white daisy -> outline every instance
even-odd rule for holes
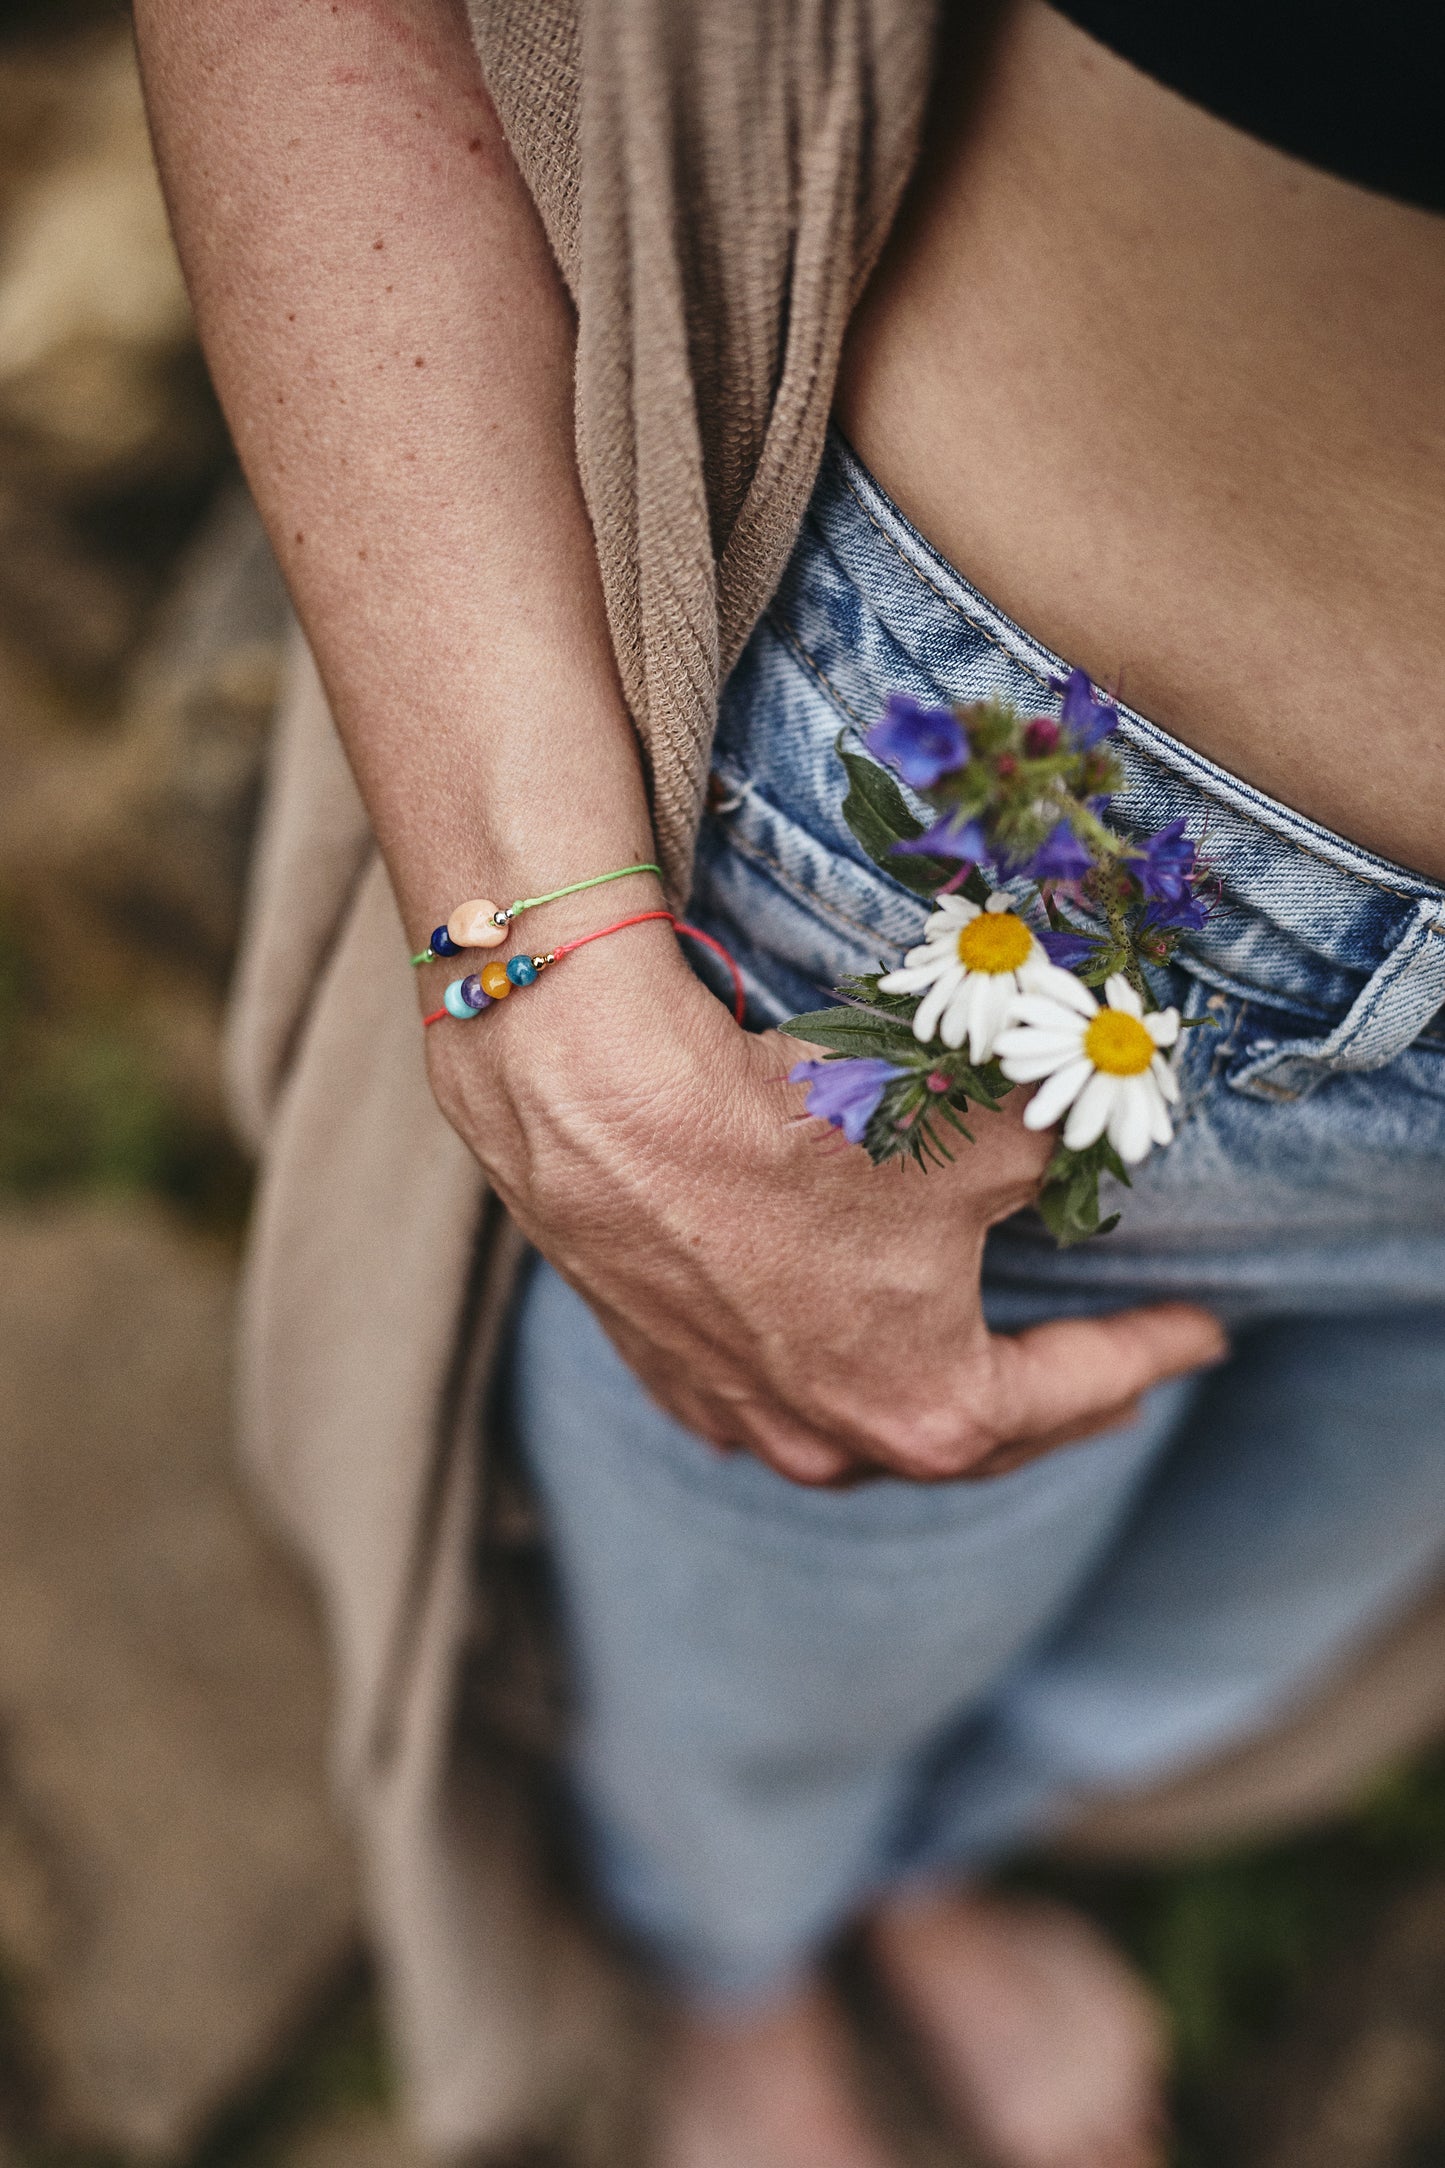
[[[903,966],[878,981],[883,991],[902,993],[926,992],[913,1021],[914,1035],[925,1044],[937,1036],[947,1048],[959,1049],[967,1037],[971,1061],[982,1062],[991,1056],[1021,988],[1020,973],[1027,964],[1045,962],[1044,952],[1030,929],[1002,894],[994,893],[982,908],[960,897],[943,897],[925,924],[925,943],[907,952]]]
[[[1125,1163],[1141,1162],[1153,1144],[1168,1144],[1173,1134],[1166,1103],[1178,1100],[1178,1085],[1161,1051],[1177,1040],[1181,1022],[1176,1008],[1145,1013],[1140,999],[1123,975],[1110,976],[1105,985],[1105,1007],[1074,975],[1045,962],[1028,968],[1007,1029],[995,1041],[1004,1072],[1014,1083],[1041,1083],[1023,1116],[1025,1126],[1038,1130],[1050,1127],[1068,1110],[1062,1141],[1068,1149],[1084,1149],[1104,1134]]]

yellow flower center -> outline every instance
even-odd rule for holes
[[[960,930],[957,936],[957,956],[968,971],[993,975],[1014,972],[1027,961],[1033,946],[1032,934],[1022,920],[1010,912],[983,912]]]
[[[1142,1021],[1127,1013],[1105,1007],[1090,1021],[1084,1036],[1084,1050],[1096,1069],[1118,1076],[1130,1076],[1142,1073],[1148,1068],[1158,1049]]]

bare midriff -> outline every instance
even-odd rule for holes
[[[1036,0],[1013,0],[977,79],[945,61],[927,153],[896,233],[849,330],[837,407],[840,427],[882,485],[938,551],[1034,636],[1204,755],[1312,818],[1391,860],[1445,880],[1445,218],[1399,204],[1306,166],[1211,117],[1132,69]]]

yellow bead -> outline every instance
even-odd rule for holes
[[[506,939],[508,928],[494,923],[499,906],[487,899],[475,899],[460,905],[447,920],[447,932],[460,949],[492,948],[499,945]]]
[[[494,960],[483,967],[479,975],[484,990],[496,1000],[504,999],[513,989],[505,967],[501,962]]]

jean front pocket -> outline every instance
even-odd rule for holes
[[[1327,1032],[1258,1041],[1256,1057],[1237,1066],[1230,1079],[1236,1090],[1260,1097],[1289,1101],[1307,1096],[1332,1076],[1369,1073],[1387,1067],[1431,1025],[1445,1002],[1445,929],[1438,923],[1438,904],[1433,897],[1420,900],[1409,915],[1397,941],[1372,972],[1344,1016]]]
[[[842,976],[892,968],[903,951],[920,939],[928,906],[865,862],[850,856],[790,814],[764,786],[722,763],[715,769],[709,807],[699,841],[691,914],[726,944],[736,956],[760,1021],[775,1023],[789,1015],[825,1004]]]

